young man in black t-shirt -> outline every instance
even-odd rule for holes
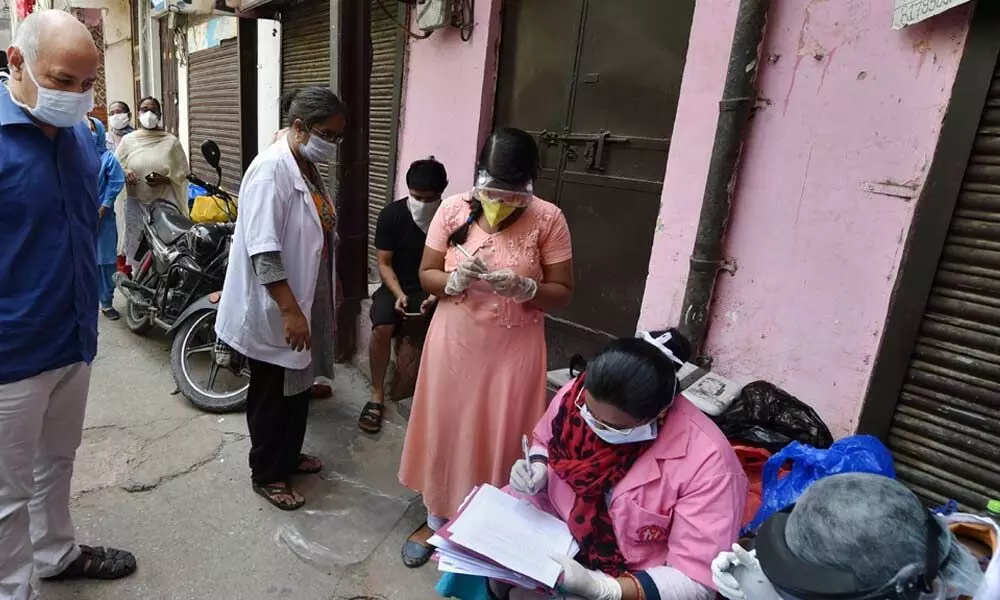
[[[364,406],[359,421],[359,426],[364,432],[377,433],[381,429],[384,410],[384,382],[391,354],[392,339],[402,326],[404,319],[428,319],[437,299],[422,291],[419,279],[419,268],[430,223],[440,204],[442,195],[448,183],[445,167],[432,158],[415,161],[406,173],[409,197],[391,203],[382,210],[377,221],[375,244],[382,285],[372,296],[371,315],[373,330],[370,347],[370,362],[373,392],[371,401]]]

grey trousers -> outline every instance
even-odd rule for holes
[[[76,452],[80,445],[91,372],[91,367],[81,362],[67,367],[51,370],[34,377],[0,386],[0,600],[30,600],[36,597],[31,585],[35,577],[48,577],[58,574],[79,556],[69,509],[71,482]]]

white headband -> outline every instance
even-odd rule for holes
[[[651,334],[640,329],[637,333],[637,337],[651,344],[657,348],[675,363],[680,366],[684,366],[684,361],[680,360],[666,344],[672,339],[672,333],[669,331],[654,339]]]

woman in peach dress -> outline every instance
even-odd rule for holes
[[[521,454],[521,436],[531,431],[546,409],[546,347],[544,329],[544,312],[564,307],[570,301],[573,286],[571,236],[560,208],[532,195],[532,184],[538,173],[538,148],[531,134],[515,129],[500,129],[491,135],[481,153],[475,189],[445,200],[429,228],[420,274],[423,288],[441,299],[426,337],[400,470],[400,483],[423,494],[429,521],[410,536],[402,550],[403,563],[410,568],[425,565],[432,551],[425,540],[451,517],[474,486],[487,483],[502,487],[508,481],[509,467]]]

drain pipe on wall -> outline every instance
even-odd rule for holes
[[[719,271],[733,271],[725,259],[723,252],[741,151],[757,97],[755,84],[766,23],[771,0],[741,0],[734,35],[703,200],[684,296],[680,331],[691,341],[692,353],[703,366],[711,367],[711,358],[703,356],[703,348],[707,335],[711,303]]]

